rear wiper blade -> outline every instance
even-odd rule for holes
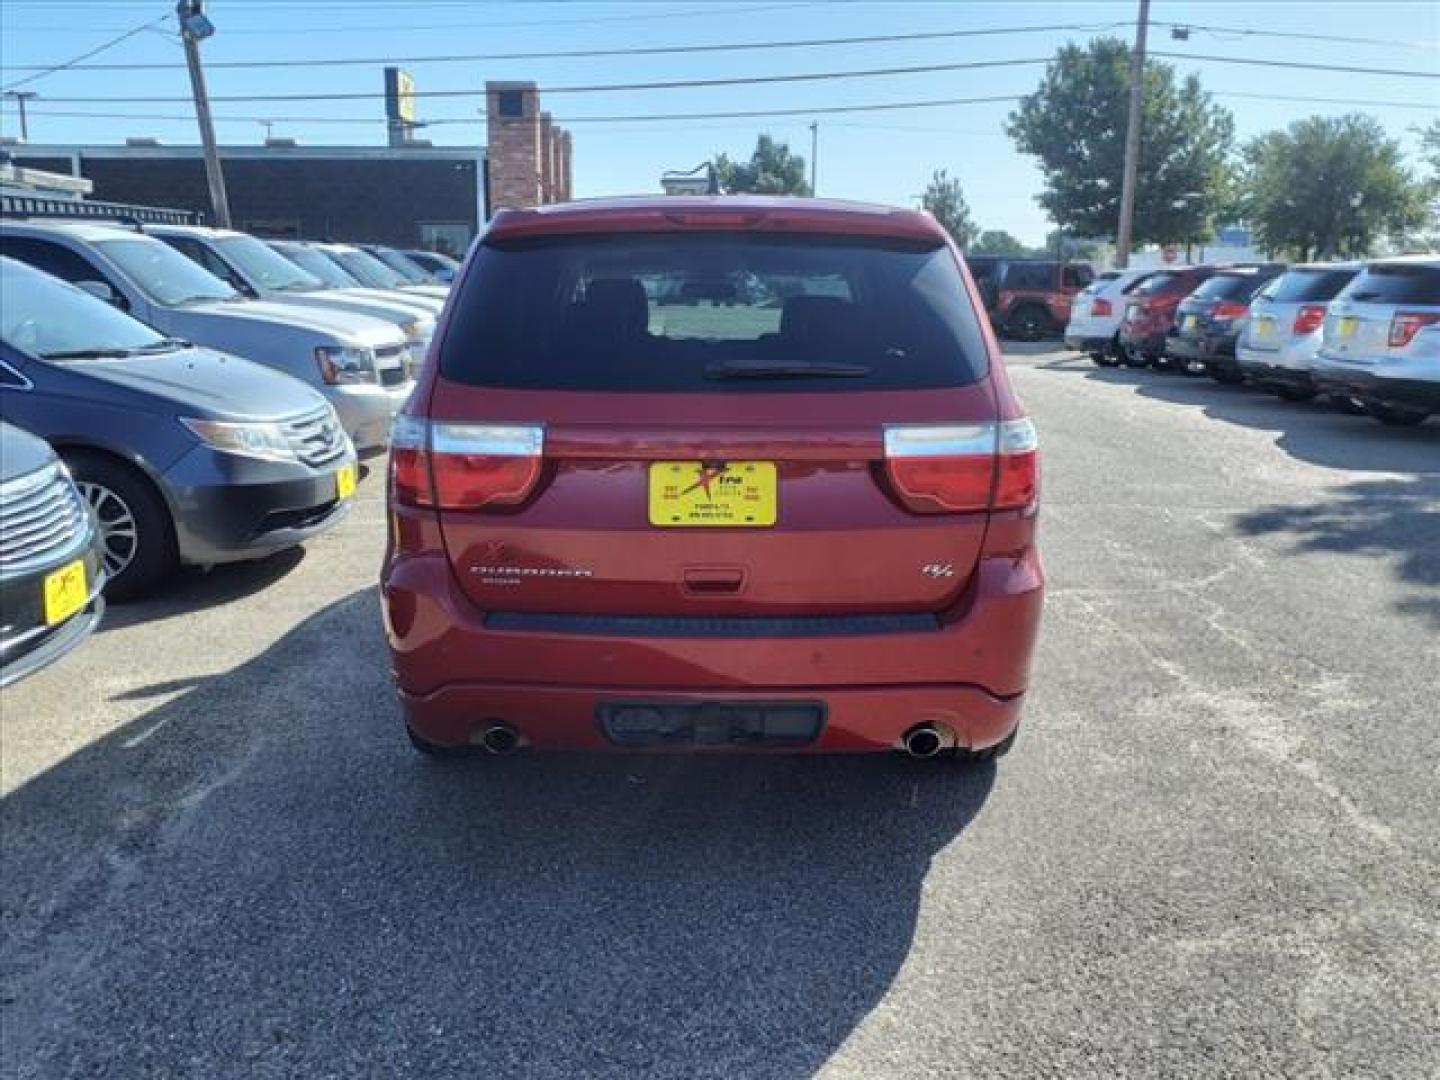
[[[89,359],[125,357],[137,355],[136,348],[104,348],[54,351],[41,354],[42,358],[48,360]]]
[[[835,377],[863,377],[871,374],[871,369],[864,365],[841,363],[785,363],[729,361],[708,365],[705,369],[705,376],[710,379]]]
[[[193,343],[187,340],[177,338],[167,337],[132,350],[136,353],[160,353],[180,350],[193,347]]]

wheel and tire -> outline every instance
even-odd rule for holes
[[[1316,390],[1293,386],[1281,386],[1275,390],[1276,395],[1287,402],[1298,403],[1314,399],[1318,395]]]
[[[143,597],[172,572],[178,562],[172,522],[166,505],[147,479],[129,466],[105,455],[77,451],[64,457],[79,490],[96,515],[100,529],[103,564],[107,579],[104,591],[107,599],[122,603]]]
[[[1330,403],[1337,411],[1349,415],[1364,415],[1366,411],[1362,401],[1352,396],[1337,394],[1330,394],[1329,399]]]
[[[1365,408],[1369,415],[1389,426],[1402,427],[1414,427],[1423,423],[1430,414],[1423,410],[1383,404],[1378,402],[1365,402]]]
[[[1100,367],[1113,367],[1118,366],[1119,362],[1113,354],[1096,352],[1089,355],[1094,364]]]
[[[956,762],[963,766],[973,766],[997,760],[1007,754],[1012,748],[1018,736],[1018,727],[1001,742],[991,747],[980,750],[956,749],[953,754]]]
[[[1216,368],[1209,371],[1212,379],[1220,384],[1230,386],[1240,385],[1245,381],[1242,373],[1236,370],[1225,368]]]
[[[1052,328],[1052,321],[1047,311],[1043,308],[1033,304],[1024,304],[1010,313],[1006,321],[1007,335],[1019,341],[1032,342],[1041,340]]]
[[[1134,369],[1141,369],[1151,366],[1152,360],[1133,347],[1130,347],[1125,350],[1123,361],[1124,366]]]

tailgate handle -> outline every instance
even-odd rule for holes
[[[685,590],[692,593],[714,594],[739,592],[744,580],[744,571],[738,568],[694,568],[683,571],[683,581]]]

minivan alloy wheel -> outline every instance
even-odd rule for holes
[[[105,575],[114,580],[131,564],[138,544],[138,526],[133,511],[117,493],[93,481],[79,481],[77,487],[95,513],[99,523]]]

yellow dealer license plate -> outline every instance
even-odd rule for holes
[[[1268,340],[1274,337],[1275,331],[1275,324],[1274,320],[1268,317],[1262,317],[1255,320],[1255,337],[1264,340]]]
[[[336,486],[338,499],[343,500],[353,495],[356,489],[357,477],[356,467],[353,463],[342,467],[336,474]]]
[[[1193,315],[1189,315],[1185,317],[1183,325],[1184,330],[1189,331],[1196,329],[1198,322],[1198,317]]]
[[[1352,316],[1344,316],[1337,321],[1337,333],[1340,338],[1347,338],[1353,336],[1358,324],[1358,320]]]
[[[774,463],[751,461],[723,463],[687,461],[652,463],[649,472],[649,520],[652,525],[666,527],[701,526],[773,526],[777,519],[777,471]]]
[[[84,607],[88,598],[88,586],[86,568],[83,560],[77,560],[46,576],[43,582],[43,596],[44,616],[47,625],[53,626],[66,620]]]

